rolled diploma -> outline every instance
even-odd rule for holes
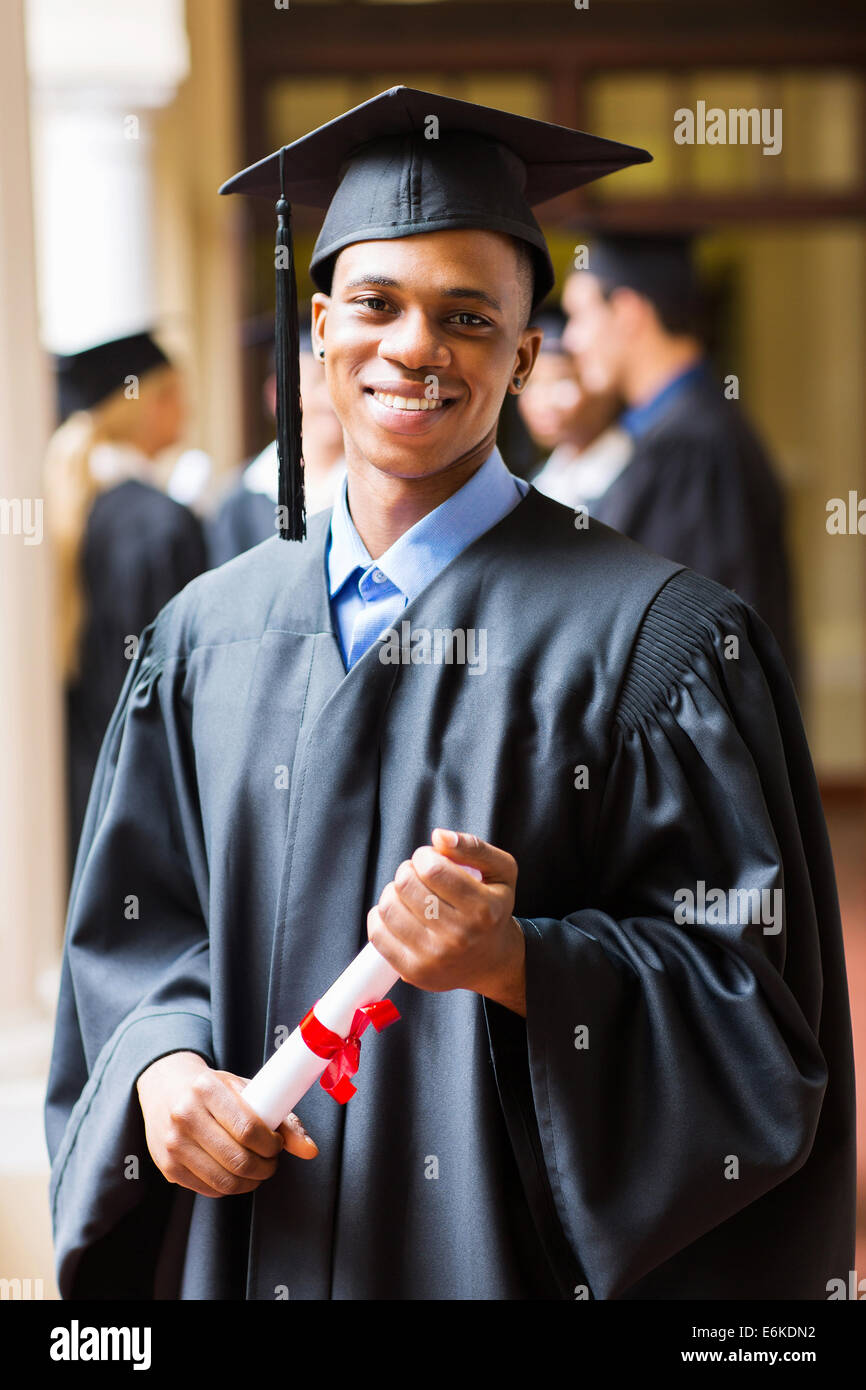
[[[278,1048],[245,1088],[242,1095],[251,1107],[272,1129],[276,1129],[324,1072],[329,1062],[308,1049],[298,1026]],[[369,942],[315,1005],[315,1014],[320,1022],[343,1038],[347,1036],[357,1008],[384,998],[400,976]],[[480,880],[482,876],[478,870],[462,864],[462,868]]]
[[[323,1073],[329,1062],[308,1049],[298,1026],[278,1048],[243,1091],[243,1098],[272,1129],[276,1129]],[[361,1006],[384,998],[400,976],[369,942],[315,1005],[315,1014],[320,1022],[343,1038],[347,1036],[356,1011]]]

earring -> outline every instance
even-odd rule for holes
[[[324,348],[321,348],[318,354],[320,359],[324,359],[325,355],[325,351]]]
[[[516,389],[520,390],[522,386],[522,381],[520,377],[516,376],[513,379],[513,383]]]

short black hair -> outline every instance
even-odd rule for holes
[[[630,288],[651,303],[663,328],[670,334],[703,337],[705,329],[705,305],[701,282],[695,265],[693,237],[687,234],[621,233],[596,238],[591,245],[588,270],[596,276],[601,292],[607,300],[617,288]]]
[[[535,297],[535,268],[533,255],[529,244],[521,238],[515,237],[513,239],[517,252],[517,275],[521,298],[520,314],[519,318],[521,330],[528,327]]]
[[[540,354],[570,356],[569,351],[564,344],[563,339],[568,320],[564,312],[554,300],[546,300],[531,316],[531,324],[533,328],[541,330],[544,334],[540,349]]]

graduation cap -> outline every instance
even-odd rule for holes
[[[291,232],[291,201],[328,210],[311,259],[310,273],[319,290],[330,291],[334,262],[341,248],[360,241],[399,238],[442,230],[476,228],[509,234],[528,244],[534,267],[533,308],[552,290],[555,277],[544,236],[530,208],[609,173],[652,158],[645,150],[536,120],[398,85],[363,103],[232,177],[219,191],[275,197],[277,217],[276,296],[277,431],[281,537],[301,540],[305,534],[299,377],[296,336],[297,300]]]
[[[145,331],[103,342],[73,354],[55,356],[54,360],[56,379],[58,411],[62,422],[75,411],[91,409],[125,385],[130,376],[139,377],[157,367],[170,365],[169,359],[149,333]]]

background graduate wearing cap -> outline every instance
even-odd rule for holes
[[[798,655],[784,524],[784,500],[766,450],[711,368],[705,349],[705,307],[689,236],[620,234],[597,239],[590,247],[589,267],[571,274],[562,300],[570,318],[564,336],[586,380],[598,390],[616,390],[627,402],[620,423],[634,441],[631,462],[592,505],[591,514],[654,551],[686,565],[732,589],[756,608],[774,633],[793,678],[798,680]]]
[[[56,359],[59,414],[62,422],[50,441],[45,463],[46,498],[56,558],[58,649],[66,690],[66,707],[69,867],[71,873],[100,747],[130,665],[130,643],[180,589],[206,568],[202,527],[192,513],[156,486],[153,458],[180,438],[183,419],[182,383],[178,372],[149,333],[135,333]]]
[[[314,336],[345,433],[349,484],[333,510],[312,519],[303,545],[275,538],[193,583],[150,626],[105,740],[74,885],[47,1110],[59,1283],[63,1296],[296,1299],[822,1298],[853,1253],[854,1117],[850,1026],[833,868],[793,687],[768,628],[740,598],[596,523],[576,528],[574,514],[512,478],[493,442],[503,396],[522,390],[540,343],[526,322],[551,285],[550,262],[528,204],[642,157],[642,152],[432,95],[396,88],[288,148],[282,164],[286,196],[331,201],[311,266],[317,283]],[[363,1052],[358,1094],[343,1108],[315,1086],[295,1116],[273,1134],[244,1106],[239,1089],[369,938],[402,974],[392,994],[403,1018]],[[469,662],[431,661],[426,640],[437,628],[464,634]],[[229,185],[279,193],[279,160],[270,160]],[[140,922],[117,924],[127,891],[140,893]],[[405,622],[399,661],[382,631]],[[126,1180],[127,1155],[141,1156],[139,1181]],[[304,522],[295,494],[286,529]],[[483,871],[476,883],[454,861]]]

